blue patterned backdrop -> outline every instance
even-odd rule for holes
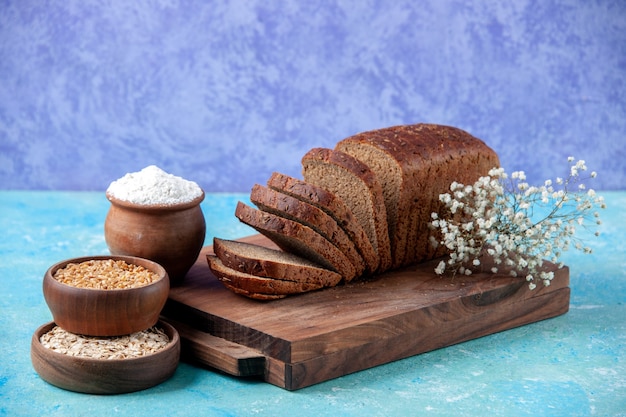
[[[254,182],[264,182],[273,170],[299,176],[301,155],[314,146],[328,146],[356,132],[399,124],[430,122],[459,126],[484,140],[499,153],[506,170],[524,169],[533,182],[560,175],[568,155],[586,159],[591,168],[599,171],[597,189],[626,189],[626,2],[622,0],[524,0],[506,1],[428,0],[418,1],[222,0],[84,1],[0,0],[0,189],[104,190],[112,180],[151,164],[197,182],[207,191],[249,191]]]

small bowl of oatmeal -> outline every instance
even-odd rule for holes
[[[33,335],[31,342],[31,360],[35,370],[43,380],[62,389],[89,394],[119,394],[147,389],[163,382],[172,376],[178,366],[180,355],[180,338],[174,327],[163,321],[158,321],[154,326],[125,336],[99,337],[78,335],[67,331],[53,322],[42,325]]]
[[[170,287],[168,274],[162,266],[152,261],[137,257],[112,255],[75,258],[60,262],[52,266],[46,271],[43,281],[43,294],[56,324],[68,332],[90,336],[116,336],[129,334],[147,329],[155,325],[166,302]]]

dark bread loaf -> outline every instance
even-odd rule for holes
[[[314,230],[325,238],[345,254],[355,268],[356,276],[360,276],[365,270],[365,263],[363,259],[356,249],[354,243],[347,235],[334,219],[325,212],[317,207],[288,195],[261,185],[255,184],[250,195],[250,200],[262,211],[274,214],[281,217],[300,223]]]
[[[376,271],[378,267],[378,256],[365,232],[358,221],[354,217],[351,211],[343,201],[332,193],[320,187],[278,172],[274,172],[268,180],[267,185],[269,188],[286,194],[319,208],[332,217],[337,224],[342,228],[354,244],[357,250],[365,262],[366,266],[366,273],[370,273]]]
[[[275,172],[268,181],[267,187],[255,186],[250,198],[261,210],[239,203],[235,213],[238,218],[272,240],[283,252],[270,253],[259,247],[240,247],[222,240],[216,240],[217,261],[208,258],[214,272],[230,290],[250,298],[269,300],[349,281],[366,273],[380,273],[444,255],[445,248],[435,248],[430,244],[432,212],[443,214],[445,208],[438,198],[440,194],[447,193],[452,182],[471,184],[499,165],[498,155],[482,141],[455,127],[427,124],[416,124],[363,132],[338,142],[335,149],[317,148],[310,150],[302,159],[303,181]],[[302,260],[291,262],[285,251],[307,260],[321,269],[319,277],[302,264]]]
[[[234,270],[257,276],[297,282],[304,284],[311,284],[322,287],[336,286],[341,280],[341,275],[294,254],[250,243],[214,238],[213,243],[213,251],[224,265]]]
[[[336,149],[359,159],[373,171],[382,185],[392,248],[394,268],[411,264],[443,255],[442,248],[435,250],[429,242],[431,212],[441,213],[443,206],[439,199],[440,194],[448,192],[450,184],[454,181],[470,185],[481,176],[486,175],[490,169],[499,166],[498,155],[481,140],[458,128],[428,124],[416,125],[398,126],[361,133],[338,142]]]
[[[262,211],[239,202],[236,208],[235,215],[239,220],[255,229],[268,238],[284,251],[296,254],[341,274],[344,280],[352,280],[356,275],[355,268],[343,252],[314,230],[297,222]]]
[[[368,166],[346,153],[325,148],[315,148],[306,153],[302,159],[302,171],[305,181],[326,189],[343,200],[365,231],[379,257],[379,264],[378,271],[386,271],[391,265],[391,253],[385,203],[382,188],[375,175]]]
[[[213,255],[207,255],[207,260],[211,270],[219,280],[233,287],[247,292],[251,294],[262,294],[276,296],[283,296],[302,293],[317,290],[324,287],[319,284],[297,282],[258,276],[241,272],[224,265],[218,257]]]

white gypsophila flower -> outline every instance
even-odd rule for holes
[[[442,245],[450,251],[448,261],[439,263],[435,271],[439,276],[448,271],[467,275],[483,265],[480,257],[487,256],[492,259],[491,273],[499,273],[504,267],[511,276],[525,276],[531,289],[536,287],[536,279],[548,286],[554,277],[554,272],[542,270],[544,258],[560,266],[564,266],[559,260],[562,253],[572,247],[590,254],[592,249],[574,237],[577,228],[601,224],[596,207],[605,208],[604,200],[581,182],[580,173],[588,169],[584,161],[568,157],[569,175],[565,178],[548,179],[540,186],[532,186],[526,182],[526,174],[522,171],[513,172],[509,177],[502,167],[491,169],[488,175],[480,178],[472,185],[465,185],[455,181],[450,186],[450,193],[440,194],[439,199],[448,213],[432,213],[431,229],[439,232],[439,238],[429,237],[434,246]],[[589,177],[594,179],[597,175],[594,170]]]
[[[440,275],[444,273],[446,267],[446,263],[444,261],[440,261],[438,265],[435,270],[436,273]]]

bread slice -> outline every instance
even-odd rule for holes
[[[366,264],[365,272],[370,273],[377,270],[379,261],[378,256],[375,251],[361,224],[355,219],[351,211],[346,205],[343,200],[323,188],[296,178],[276,172],[273,172],[267,182],[267,186],[271,189],[284,193],[316,207],[317,207],[333,218],[337,224],[341,227],[351,240]]]
[[[332,217],[320,209],[307,203],[275,190],[271,189],[259,184],[254,185],[250,195],[250,199],[260,210],[274,214],[302,224],[314,230],[333,244],[344,253],[354,266],[356,271],[356,275],[359,276],[365,271],[365,263],[363,259],[356,249],[354,243]]]
[[[319,284],[306,283],[290,281],[258,276],[238,271],[228,267],[215,255],[207,255],[207,260],[212,271],[220,281],[234,287],[252,294],[281,295],[290,295],[303,293],[316,290],[323,288],[323,286]]]
[[[363,228],[379,257],[378,273],[388,270],[391,265],[391,253],[385,203],[382,188],[375,174],[368,166],[346,153],[325,148],[313,148],[302,157],[302,172],[305,181],[326,189],[344,201]]]
[[[266,294],[254,293],[235,287],[226,281],[222,281],[223,286],[236,294],[244,296],[248,298],[257,300],[262,301],[272,301],[286,298],[288,296],[284,294],[276,295]]]
[[[343,252],[314,230],[297,222],[262,211],[249,206],[242,202],[238,202],[235,212],[236,217],[244,223],[252,227],[275,243],[281,249],[287,252],[293,253],[311,261],[341,274],[344,280],[351,281],[356,275],[355,268]]]
[[[271,301],[285,298],[288,296],[285,294],[268,294],[256,293],[241,289],[231,284],[230,280],[228,280],[226,275],[222,276],[218,268],[213,269],[211,266],[211,260],[209,257],[212,255],[208,255],[207,260],[209,264],[209,267],[215,276],[224,286],[226,288],[236,294],[244,296],[253,299],[263,301]]]
[[[393,268],[400,267],[440,256],[443,252],[432,247],[428,239],[432,232],[429,227],[432,212],[442,213],[443,206],[439,199],[440,194],[448,192],[450,184],[454,181],[470,185],[481,176],[486,175],[490,169],[499,166],[498,155],[481,140],[458,128],[429,124],[417,124],[391,127],[357,134],[338,142],[335,149],[351,155],[366,164],[376,175],[383,187],[393,256]]]
[[[213,241],[213,251],[225,266],[237,271],[257,276],[314,285],[322,287],[336,286],[341,280],[341,275],[294,254],[250,243],[223,239],[215,237]]]

